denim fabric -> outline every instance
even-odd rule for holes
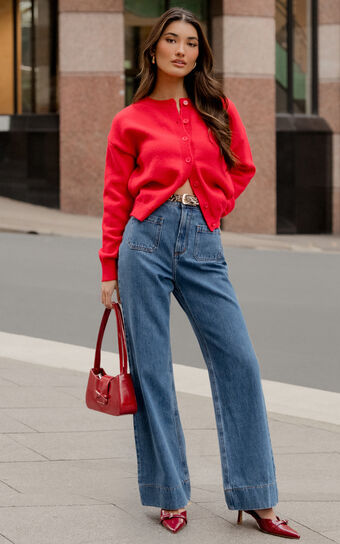
[[[138,411],[133,416],[140,498],[143,505],[172,509],[184,508],[190,500],[191,490],[184,435],[179,414],[174,381],[170,341],[170,305],[172,292],[186,313],[196,335],[207,367],[212,394],[218,437],[225,499],[229,510],[270,508],[279,502],[275,466],[258,361],[233,287],[230,281],[219,229],[209,230],[200,207],[167,200],[142,222],[131,215],[125,229],[118,256],[118,283],[125,328],[130,370],[136,393]]]

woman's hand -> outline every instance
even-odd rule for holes
[[[101,293],[101,301],[108,309],[112,309],[113,305],[112,304],[112,297],[114,290],[116,290],[117,298],[118,302],[121,303],[119,291],[118,282],[117,280],[112,280],[110,281],[106,281],[102,282]]]

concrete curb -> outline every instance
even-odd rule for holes
[[[283,415],[298,417],[340,426],[340,393],[332,392],[291,384],[262,379],[265,399],[268,411]],[[31,363],[57,368],[64,368],[88,373],[93,366],[95,350],[86,347],[16,334],[0,332],[1,357]],[[177,391],[212,398],[207,369],[190,366],[184,364],[173,364]],[[101,353],[101,362],[106,371],[115,375],[119,373],[119,354],[103,351]]]

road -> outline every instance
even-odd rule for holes
[[[275,381],[340,392],[340,254],[300,252],[224,247],[225,256],[229,266],[229,275],[239,299],[260,364],[262,378]],[[19,334],[94,348],[100,320],[104,309],[100,301],[100,265],[97,253],[100,246],[100,239],[1,232],[0,239],[2,260],[0,289],[1,299],[0,331]],[[171,333],[173,363],[206,368],[199,346],[188,319],[174,297],[171,298]],[[117,344],[107,330],[103,342],[103,350],[118,352]]]

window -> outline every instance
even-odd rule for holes
[[[43,113],[57,112],[57,2],[53,0],[2,0],[0,15],[0,49],[6,52],[0,61],[0,67],[4,76],[1,82],[0,93],[0,114]]]
[[[276,0],[276,108],[278,113],[317,114],[317,0]]]

